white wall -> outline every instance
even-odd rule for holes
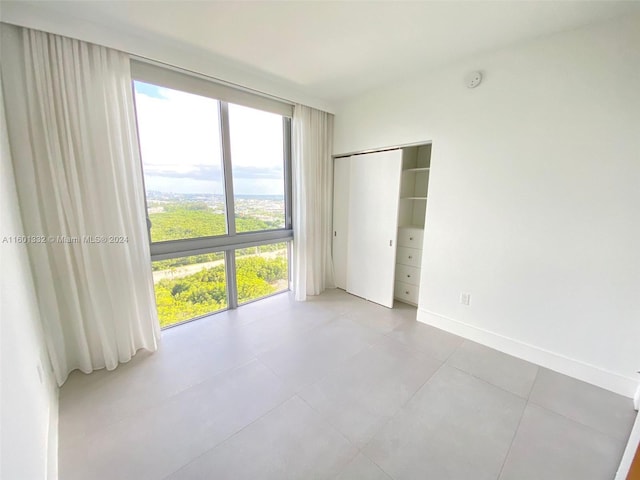
[[[2,89],[0,85],[0,203],[1,207],[0,224],[0,257],[1,261],[0,310],[0,479],[35,480],[57,478],[57,434],[58,400],[57,389],[47,354],[39,321],[39,312],[33,286],[30,268],[24,245],[5,243],[7,238],[21,233],[22,229],[11,163],[2,98]]]
[[[382,88],[347,102],[337,108],[334,146],[337,153],[432,140],[433,149],[418,319],[631,397],[637,387],[640,367],[640,48],[640,17],[634,17],[551,36],[483,55]],[[476,68],[485,71],[485,81],[473,91],[463,86],[463,75]],[[471,292],[471,306],[459,304],[460,292]]]

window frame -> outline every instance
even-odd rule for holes
[[[135,99],[135,81],[143,82],[210,98],[218,102],[223,179],[225,187],[225,218],[228,233],[220,235],[153,242],[151,238],[151,223],[148,212],[146,184],[144,186],[147,229],[149,238],[151,262],[210,253],[224,252],[226,269],[227,295],[227,309],[237,309],[238,303],[235,257],[235,250],[250,247],[284,242],[288,243],[289,257],[291,259],[291,243],[293,239],[291,133],[293,105],[240,88],[227,85],[204,76],[167,66],[160,66],[149,62],[131,59],[132,91]],[[240,105],[281,115],[283,132],[284,208],[285,228],[238,233],[236,229],[229,119],[228,103]],[[140,152],[140,159],[144,182],[144,163]],[[289,280],[291,277],[291,265],[289,260]],[[138,117],[136,111],[136,128],[138,131]],[[139,134],[137,139],[140,150]],[[196,320],[199,316],[187,321]]]

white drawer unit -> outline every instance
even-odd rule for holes
[[[421,265],[421,257],[422,251],[419,249],[403,247],[398,247],[397,249],[396,264],[406,265],[419,268]]]
[[[394,294],[395,298],[406,303],[417,305],[418,301],[418,291],[419,287],[415,285],[411,285],[400,281],[396,281],[395,285]]]
[[[411,285],[418,286],[420,281],[420,268],[418,268],[400,264],[396,264],[396,281],[407,283]]]
[[[423,229],[411,227],[400,227],[398,230],[398,238],[397,242],[399,247],[406,247],[411,248],[422,249],[423,239]]]

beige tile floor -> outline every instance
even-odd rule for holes
[[[112,372],[100,371],[87,376],[75,371],[60,392],[60,480],[312,479],[373,480],[379,479],[606,480],[613,479],[635,416],[631,400],[490,349],[415,321],[416,309],[399,303],[391,311],[335,289],[304,303],[295,302],[287,293],[164,331],[160,350],[154,355],[141,352],[131,361]]]

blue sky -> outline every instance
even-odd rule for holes
[[[158,86],[142,82],[136,81],[135,84],[135,88],[136,94],[141,95],[139,94],[148,96],[152,98],[157,98],[161,99],[165,98],[162,93],[162,87],[158,87]]]

